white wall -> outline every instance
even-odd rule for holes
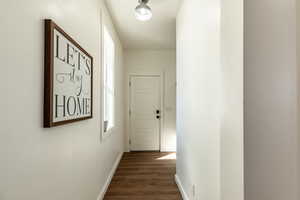
[[[244,162],[243,155],[243,117],[244,113],[243,96],[243,70],[244,66],[243,61],[243,26],[244,22],[243,17],[243,0],[222,0],[221,11],[221,59],[222,83],[221,83],[223,98],[222,97],[221,116],[221,198],[224,200],[242,200],[244,196],[243,166]]]
[[[116,39],[118,60],[117,73],[117,103],[117,126],[113,134],[104,140],[100,142],[100,67],[101,59],[100,11],[103,7],[101,2],[97,0],[45,0],[39,1],[31,0],[23,1],[11,0],[2,2],[0,9],[1,36],[0,41],[1,71],[0,87],[2,95],[0,107],[2,114],[0,118],[0,200],[36,200],[40,199],[47,200],[95,200],[103,186],[110,170],[117,157],[123,150],[123,113],[122,108],[124,100],[123,83],[122,48],[114,32],[114,38]],[[43,116],[43,79],[44,29],[43,19],[51,18],[86,49],[94,58],[94,119],[83,121],[49,129],[42,128]]]
[[[300,166],[297,166],[299,158],[299,141],[298,118],[299,112],[298,99],[299,95],[298,68],[296,61],[296,0],[278,0],[274,1],[264,0],[253,0],[249,1],[245,1],[245,194],[246,200],[264,200],[268,199],[277,200],[287,199],[290,200],[300,200],[299,191],[300,187],[298,177]]]
[[[124,56],[125,65],[127,70],[127,80],[130,74],[131,75],[137,74],[142,75],[152,75],[161,74],[164,80],[163,111],[163,123],[161,131],[161,151],[176,151],[176,51],[171,49],[172,50],[158,50],[132,49],[132,50],[126,48]],[[129,129],[127,132],[127,136],[125,140],[125,144],[127,145],[127,149],[129,149],[128,145],[129,135]],[[128,114],[127,116],[127,129],[129,124]],[[126,84],[127,88],[128,94],[129,92],[128,84]],[[127,110],[129,110],[128,101],[127,102]]]
[[[243,173],[243,1],[227,0],[215,0],[211,1],[199,0],[183,0],[177,19],[177,138],[177,176],[184,190],[190,199],[233,200],[242,200],[244,196]],[[196,187],[193,195],[193,185]]]
[[[190,199],[199,199],[220,200],[220,100],[221,96],[220,92],[221,78],[220,55],[220,0],[184,0],[177,17],[177,137],[177,175],[183,188]],[[196,198],[193,197],[192,190],[193,184],[195,187]]]

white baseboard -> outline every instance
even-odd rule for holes
[[[163,152],[168,152],[166,153],[170,152],[171,153],[176,152],[176,146],[175,148],[171,147],[161,146],[160,151]]]
[[[170,149],[161,149],[160,152],[168,153],[172,153],[176,152],[176,150]]]
[[[104,186],[101,191],[99,195],[98,196],[97,200],[101,200],[103,199],[108,188],[114,175],[117,168],[123,155],[123,152],[121,152],[118,156],[113,166],[105,183]]]
[[[175,181],[178,187],[180,192],[183,199],[184,200],[189,200],[187,193],[185,192],[183,188],[180,180],[178,176],[177,175],[176,173],[175,177]]]

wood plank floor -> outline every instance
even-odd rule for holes
[[[104,200],[182,200],[180,193],[174,180],[174,176],[176,171],[176,166],[175,153],[146,152],[131,152],[129,153],[124,153],[120,163],[106,194]]]

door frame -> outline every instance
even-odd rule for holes
[[[165,128],[163,127],[164,121],[164,73],[132,73],[128,74],[128,106],[128,114],[127,112],[128,120],[128,129],[129,133],[128,135],[129,139],[128,141],[129,153],[131,150],[131,146],[130,142],[132,137],[131,126],[131,118],[130,114],[131,106],[131,88],[130,86],[132,77],[159,77],[160,79],[160,110],[161,110],[159,126],[159,151],[163,150],[162,149],[162,130]]]

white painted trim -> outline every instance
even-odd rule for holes
[[[101,10],[100,14],[101,20],[100,33],[101,31],[101,52],[100,54],[101,58],[100,75],[101,73],[100,84],[100,91],[101,101],[100,108],[101,128],[100,127],[101,142],[102,142],[109,138],[114,131],[112,130],[114,130],[116,126],[114,123],[114,126],[106,132],[104,132],[104,105],[104,78],[104,50],[105,52],[104,45],[104,29],[105,27],[111,38],[114,44],[114,54],[116,57],[116,39],[114,36],[114,32],[110,30],[110,26],[105,19],[106,18],[111,19],[110,15],[102,10]],[[116,105],[115,101],[116,97],[115,93],[115,89],[114,88],[114,121],[115,123],[116,110]],[[116,68],[114,65],[113,73],[114,73],[113,77],[114,87],[115,88],[115,83]],[[110,23],[112,23],[111,20]]]
[[[123,152],[121,152],[118,156],[113,166],[105,183],[97,198],[97,200],[101,200],[103,199],[108,188],[114,175],[117,168],[120,162],[123,155]]]
[[[189,198],[187,194],[184,190],[180,180],[177,174],[175,174],[175,181],[178,187],[180,192],[183,199],[184,200],[189,200]]]
[[[105,138],[104,131],[104,121],[103,123],[104,116],[103,109],[104,111],[104,106],[103,102],[104,98],[104,85],[103,80],[104,62],[103,60],[104,56],[104,44],[103,46],[104,41],[103,32],[105,20],[104,19],[104,14],[105,16],[103,9],[101,9],[100,16],[101,20],[100,29],[101,37],[100,35],[101,40],[101,44],[100,46],[101,50],[100,57],[101,57],[100,70],[101,77],[100,78],[100,95],[101,99],[100,108],[100,116],[101,122],[100,120],[101,125],[100,130],[100,141],[103,142],[106,137]]]

